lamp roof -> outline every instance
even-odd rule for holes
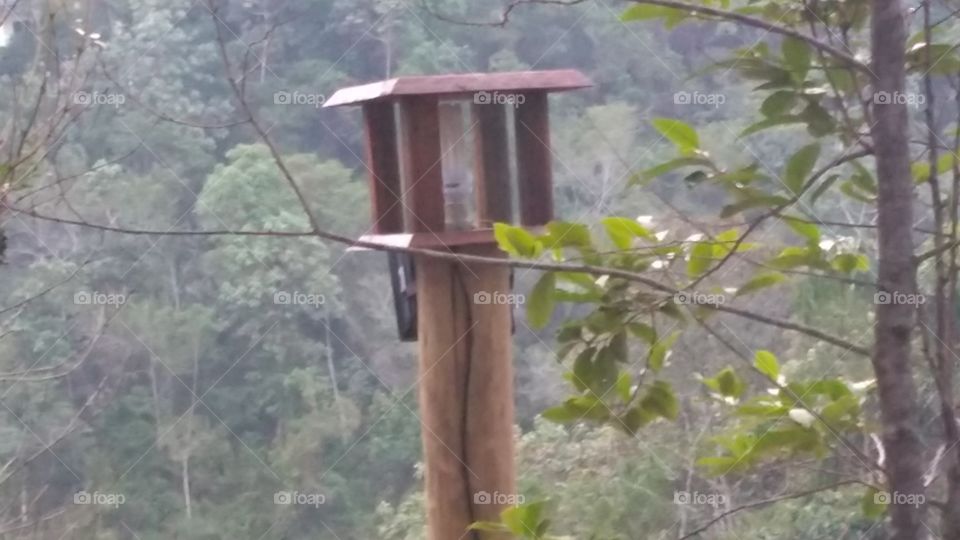
[[[573,69],[555,70],[453,74],[425,76],[406,76],[340,89],[324,103],[324,107],[355,105],[377,100],[424,95],[459,95],[477,92],[527,92],[534,91],[549,92],[569,90],[593,86],[592,82],[578,70]]]

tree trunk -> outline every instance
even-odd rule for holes
[[[903,9],[900,0],[872,0],[872,68],[875,94],[884,93],[892,98],[874,105],[874,125],[871,129],[877,165],[878,193],[878,288],[895,299],[916,292],[916,267],[913,259],[912,220],[913,186],[908,148],[908,118],[906,104],[896,97],[905,91],[905,26]],[[916,306],[908,302],[892,302],[876,304],[875,344],[872,359],[878,385],[889,491],[894,495],[889,508],[895,540],[916,540],[923,538],[925,505],[907,504],[903,497],[923,494],[923,449],[916,427],[918,423],[916,391],[911,364],[911,332]]]

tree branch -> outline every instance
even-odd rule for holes
[[[675,0],[627,0],[633,3],[654,5],[676,9],[703,17],[713,17],[764,30],[768,32],[795,38],[805,42],[814,48],[832,56],[849,66],[867,73],[871,73],[870,68],[850,54],[794,29],[747,15],[726,10]],[[568,6],[582,3],[586,0],[513,0],[505,7],[496,21],[475,21],[459,20],[432,10],[425,0],[422,5],[424,9],[439,20],[467,26],[502,27],[509,23],[510,14],[519,6],[536,4]]]
[[[744,504],[723,512],[692,532],[678,538],[678,540],[685,540],[699,535],[715,524],[731,515],[742,511],[760,507],[786,500],[806,497],[818,493],[831,490],[848,485],[862,483],[857,480],[845,480],[816,488],[752,502]]]

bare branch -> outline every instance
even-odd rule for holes
[[[747,503],[725,511],[721,513],[700,527],[685,535],[678,538],[678,540],[685,540],[699,535],[717,523],[733,514],[743,511],[765,506],[781,501],[807,497],[821,492],[833,490],[847,485],[860,484],[858,480],[845,480],[819,487],[789,494]]]
[[[764,30],[768,32],[794,38],[805,42],[814,48],[830,55],[847,65],[863,72],[871,73],[869,67],[848,53],[794,29],[751,16],[712,7],[674,0],[628,0],[632,3],[654,5],[676,9],[705,18],[717,18]],[[483,22],[461,20],[435,12],[423,0],[424,9],[440,20],[457,24],[469,26],[502,27],[508,24],[511,13],[520,5],[553,5],[568,6],[582,3],[586,0],[513,0],[502,11],[498,20]]]

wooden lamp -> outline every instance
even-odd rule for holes
[[[547,93],[592,86],[590,81],[577,70],[515,72],[402,77],[338,90],[323,106],[357,105],[362,106],[374,232],[360,240],[391,246],[425,248],[502,258],[494,239],[492,223],[503,222],[538,228],[553,219],[552,176]],[[474,521],[497,521],[500,512],[516,498],[513,444],[512,306],[497,299],[511,298],[511,273],[506,266],[391,255],[391,270],[401,338],[420,341],[419,396],[424,450],[428,540],[501,539],[496,533],[465,532]]]

